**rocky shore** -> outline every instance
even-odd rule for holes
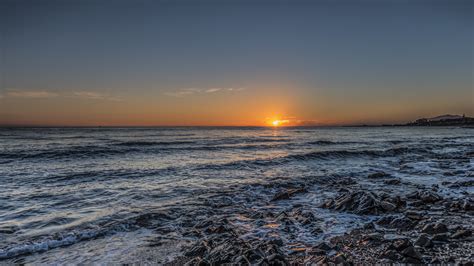
[[[241,208],[235,209],[230,199],[227,204],[224,196],[217,197],[215,202],[224,202],[220,207],[223,214],[196,223],[184,235],[196,240],[183,248],[183,255],[171,262],[170,265],[210,265],[229,264],[288,265],[311,264],[359,265],[385,263],[428,264],[448,264],[473,265],[474,235],[474,202],[471,194],[464,190],[459,197],[444,196],[439,192],[444,189],[436,185],[429,187],[403,183],[383,172],[377,172],[367,176],[366,181],[387,185],[386,191],[373,191],[350,178],[342,178],[320,181],[319,188],[335,190],[334,195],[315,208],[336,214],[341,212],[369,217],[368,221],[357,228],[342,234],[322,239],[313,245],[297,244],[301,228],[317,236],[323,232],[316,215],[308,208],[297,203],[291,204],[285,211],[275,212]],[[307,197],[315,191],[310,188],[316,184],[306,181],[299,183],[280,184],[273,196],[268,198],[269,202],[290,201],[296,197]],[[272,233],[264,234],[259,238],[247,238],[248,227],[243,226],[235,218],[236,213],[226,212],[226,208],[233,209],[242,220],[248,219],[254,227],[266,227],[276,229]],[[473,183],[465,182],[460,184],[444,183],[446,187],[470,187]],[[400,186],[406,186],[409,193],[395,193]]]

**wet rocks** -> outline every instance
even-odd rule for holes
[[[474,203],[469,199],[457,199],[459,200],[455,200],[446,202],[445,207],[449,208],[452,211],[462,212],[467,211],[474,211]]]
[[[406,197],[413,200],[417,200],[423,203],[434,203],[442,200],[444,198],[443,197],[432,191],[426,190],[421,190],[423,191],[418,191],[411,194]]]
[[[349,191],[344,193],[333,199],[327,201],[321,205],[322,208],[335,209],[335,210],[351,212],[358,214],[377,214],[395,211],[398,207],[398,206],[386,199],[382,199],[381,197],[376,194],[372,192],[362,191],[353,192]]]
[[[404,238],[405,239],[400,239],[396,240],[391,244],[387,246],[385,251],[382,255],[382,258],[388,259],[392,261],[401,261],[411,263],[420,263],[422,260],[422,256],[418,251],[408,239]]]
[[[450,184],[449,187],[452,188],[469,187],[470,187],[474,186],[474,180],[469,180],[467,181],[460,181]]]
[[[396,205],[387,201],[380,201],[380,206],[382,209],[391,212],[389,211],[393,211],[398,208],[397,207]]]
[[[384,179],[384,184],[391,185],[397,185],[401,184],[401,180],[399,179],[386,179],[385,181]]]
[[[385,216],[376,221],[377,224],[385,227],[388,228],[398,229],[407,230],[411,229],[416,226],[418,222],[406,216],[400,216],[402,217],[396,216]]]
[[[372,179],[378,179],[388,177],[391,175],[384,172],[377,172],[375,173],[369,174],[367,177],[367,178]]]
[[[421,234],[417,239],[414,244],[415,246],[424,247],[432,247],[433,245],[433,244],[430,238],[427,234]]]
[[[280,191],[275,194],[271,200],[272,201],[283,200],[291,198],[293,196],[298,193],[303,193],[308,191],[304,188],[290,188],[292,189],[287,189]]]
[[[468,237],[472,235],[472,231],[467,229],[460,229],[458,230],[450,236],[452,237],[450,238],[458,239]]]
[[[405,257],[405,261],[411,263],[420,263],[422,259],[421,254],[411,245],[401,251],[401,254]]]
[[[444,233],[448,232],[448,229],[446,225],[442,223],[431,223],[424,226],[421,231],[423,233],[431,234],[431,235]]]
[[[432,241],[437,242],[448,242],[449,238],[448,234],[446,233],[442,233],[440,234],[436,234],[432,237]]]

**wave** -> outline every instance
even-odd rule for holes
[[[80,233],[71,233],[64,236],[59,237],[55,239],[46,239],[35,242],[29,243],[22,243],[17,245],[9,246],[3,249],[0,249],[0,260],[7,259],[19,256],[33,253],[37,252],[46,251],[52,248],[68,246],[76,243],[83,240],[88,240],[97,237],[101,235],[100,231],[87,231]]]
[[[95,158],[114,155],[118,155],[136,152],[137,153],[145,153],[167,151],[212,151],[233,149],[240,150],[251,150],[281,148],[290,145],[280,140],[273,140],[265,139],[260,141],[232,142],[206,141],[201,143],[194,141],[130,141],[111,144],[99,145],[75,146],[59,149],[42,150],[34,152],[22,150],[18,150],[0,153],[0,158],[5,164],[8,160],[47,159],[70,159]],[[282,143],[278,145],[267,145],[263,144],[251,145],[235,145],[238,144],[250,144],[259,142],[264,143]]]
[[[322,160],[341,159],[357,157],[392,157],[408,153],[428,153],[428,150],[421,148],[391,148],[393,149],[381,150],[339,150],[317,151],[299,154],[295,154],[265,159],[243,160],[229,163],[216,165],[217,164],[201,166],[199,169],[213,168],[211,169],[226,169],[233,168],[238,169],[245,168],[249,168],[261,166],[278,165],[295,161]]]
[[[58,233],[51,235],[43,236],[34,240],[28,240],[24,242],[20,242],[10,243],[0,248],[0,261],[37,252],[43,252],[54,248],[70,246],[81,241],[93,240],[94,239],[120,232],[128,232],[142,228],[154,228],[162,225],[168,221],[176,218],[175,216],[169,215],[165,212],[159,211],[151,211],[149,210],[145,213],[137,214],[131,217],[121,219],[110,222],[106,220],[95,224],[91,224],[87,225],[99,229],[93,229],[81,227],[81,228],[78,227],[69,231]],[[113,219],[113,217],[109,217],[109,219]]]
[[[90,145],[88,146],[79,146],[71,147],[66,149],[52,150],[47,150],[36,152],[31,153],[19,152],[14,152],[0,153],[0,159],[48,159],[71,158],[87,158],[107,155],[120,154],[125,153],[123,151],[105,146],[96,146]],[[127,150],[130,152],[135,150]]]
[[[128,141],[124,142],[120,142],[113,145],[120,146],[162,146],[175,145],[192,144],[196,142],[192,141],[146,141]]]
[[[347,144],[359,144],[364,142],[346,141],[339,141],[321,140],[317,140],[315,141],[306,142],[305,144],[314,145],[330,145]]]

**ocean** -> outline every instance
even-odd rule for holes
[[[345,127],[323,128],[183,127],[165,128],[0,128],[0,263],[50,264],[83,263],[167,263],[180,256],[194,243],[207,236],[192,231],[204,223],[226,219],[237,229],[240,239],[251,240],[274,238],[281,239],[284,252],[288,253],[300,247],[310,246],[330,237],[343,234],[374,219],[378,215],[364,215],[321,208],[323,202],[340,191],[327,185],[332,182],[344,180],[370,191],[404,195],[421,187],[439,186],[438,192],[445,197],[462,198],[473,193],[472,186],[448,186],[447,184],[472,180],[474,176],[474,129],[447,127]],[[287,230],[264,213],[287,213],[295,206],[317,218],[311,226],[299,224]],[[401,183],[379,182],[366,177],[377,172],[382,172]],[[303,185],[305,189],[288,197],[274,198],[277,193]]]

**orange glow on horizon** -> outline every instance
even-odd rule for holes
[[[281,120],[283,119],[271,119],[273,120],[268,120],[267,123],[268,124],[274,127],[287,126],[291,124],[290,122],[291,121],[287,119]]]

